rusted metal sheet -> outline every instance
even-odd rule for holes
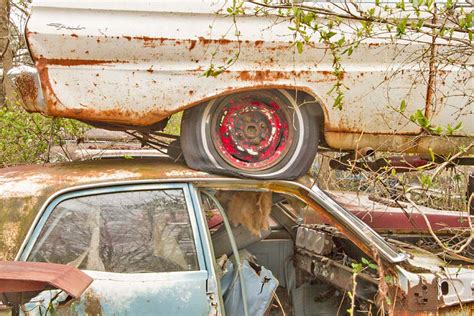
[[[22,262],[0,261],[0,293],[5,294],[28,292],[40,292],[47,289],[59,289],[68,293],[71,297],[76,298],[80,296],[86,289],[92,283],[93,279],[81,271],[71,266],[50,263],[32,262]]]
[[[350,57],[344,57],[345,72],[339,76],[348,88],[345,98],[346,107],[343,112],[333,108],[333,97],[328,94],[336,80],[332,70],[332,59],[315,39],[314,46],[306,46],[304,54],[298,54],[290,44],[293,37],[287,23],[274,23],[274,17],[243,16],[237,18],[240,38],[227,31],[233,27],[233,19],[217,13],[224,6],[224,2],[192,1],[184,3],[172,1],[135,1],[132,8],[128,2],[100,4],[92,2],[73,3],[67,2],[42,1],[34,3],[26,34],[40,77],[46,104],[44,110],[37,106],[37,110],[48,115],[140,126],[150,125],[174,113],[215,97],[243,90],[267,88],[281,88],[296,89],[309,93],[321,104],[324,114],[324,128],[327,143],[332,147],[351,149],[355,147],[354,137],[375,147],[380,145],[390,149],[411,144],[407,139],[368,138],[364,135],[417,135],[421,130],[416,124],[409,122],[395,111],[387,110],[387,103],[397,107],[403,98],[407,103],[406,113],[414,113],[425,100],[427,71],[405,62],[417,51],[429,47],[424,44],[396,45],[377,38],[363,41]],[[459,116],[458,110],[461,105],[467,104],[472,81],[470,69],[440,72],[444,105],[439,107],[432,118],[438,123],[464,122],[462,131],[455,131],[457,135],[474,135],[474,114],[468,111]],[[203,78],[202,74],[211,64],[222,65],[239,50],[239,61],[217,77]],[[459,80],[466,82],[468,93],[462,96],[451,87],[458,85]],[[446,147],[439,146],[440,153]]]

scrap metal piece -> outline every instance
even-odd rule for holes
[[[81,296],[88,286],[92,283],[93,279],[83,272],[71,266],[59,264],[36,262],[22,262],[0,261],[0,294],[4,294],[8,297],[9,303],[21,304],[26,302],[21,301],[22,293],[30,292],[38,293],[47,289],[59,289],[65,292],[70,296],[74,298]]]
[[[294,262],[295,266],[308,273],[313,277],[325,282],[345,291],[352,291],[353,285],[351,281],[353,277],[353,273],[352,269],[326,257],[314,255],[304,251],[299,251],[295,253]],[[355,293],[357,297],[368,300],[373,300],[377,293],[378,289],[378,281],[366,273],[359,273],[356,278],[357,285]]]
[[[46,106],[43,95],[42,91],[39,77],[38,72],[36,68],[24,65],[20,65],[22,66],[15,67],[10,70],[7,75],[14,83],[21,97],[25,109],[30,112],[46,112]]]
[[[328,255],[332,250],[334,244],[332,238],[331,234],[320,229],[318,225],[310,226],[307,225],[298,227],[297,231],[296,240],[296,246],[304,249],[319,255]]]

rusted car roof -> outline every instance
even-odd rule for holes
[[[93,281],[91,277],[79,270],[71,266],[59,264],[36,262],[14,262],[6,261],[0,263],[0,293],[40,292],[46,289],[60,289],[64,291],[74,298],[79,297]]]
[[[52,194],[58,191],[69,187],[104,182],[115,182],[131,180],[172,179],[224,178],[193,170],[180,163],[176,163],[167,158],[122,159],[96,160],[56,164],[32,165],[7,168],[0,169],[0,260],[12,260],[16,254],[21,243],[29,229],[39,209]]]
[[[224,177],[193,170],[181,163],[177,163],[166,157],[152,158],[128,159],[123,158],[100,160],[94,160],[56,164],[32,165],[7,168],[0,169],[0,260],[12,260],[16,254],[21,244],[41,207],[51,195],[63,189],[83,185],[108,182],[120,182],[134,180],[167,180],[172,181],[202,179],[226,179]],[[371,201],[367,197],[346,193],[332,195],[341,204],[379,232],[415,232],[422,233],[427,231],[425,223],[418,218],[416,212],[407,219],[406,211]],[[444,212],[440,214],[438,210],[423,208],[435,230],[447,227],[465,227],[468,223],[461,221],[463,214],[459,212]],[[324,221],[314,213],[307,217],[308,223],[313,220],[317,222]],[[311,180],[302,178],[298,182],[308,185],[312,184]]]

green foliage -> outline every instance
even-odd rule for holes
[[[353,273],[356,274],[360,273],[368,268],[369,268],[376,271],[378,270],[378,266],[374,263],[363,257],[362,257],[360,262],[355,262],[351,264]]]
[[[418,43],[423,42],[431,46],[432,39],[442,39],[456,45],[464,46],[467,51],[472,51],[474,13],[458,5],[457,0],[449,0],[445,3],[437,3],[433,0],[401,0],[395,3],[382,3],[378,0],[373,3],[362,6],[353,2],[347,2],[343,5],[329,2],[324,6],[309,4],[304,2],[263,0],[264,1],[248,1],[255,5],[254,14],[258,16],[277,16],[291,22],[287,29],[294,35],[290,47],[294,47],[297,54],[304,54],[304,47],[314,47],[321,43],[331,55],[333,60],[333,73],[335,82],[331,90],[326,92],[333,97],[333,107],[341,110],[344,106],[344,94],[348,89],[343,83],[344,75],[343,57],[352,55],[362,42],[370,38],[379,38],[383,40],[395,42],[400,40],[409,42],[415,39]],[[245,11],[242,0],[233,0],[226,13],[233,18],[236,25],[236,16],[250,13]],[[238,53],[230,62],[218,67],[212,63],[208,70],[203,74],[207,77],[213,77],[217,76],[234,64],[238,57]],[[425,120],[419,113],[415,113],[412,120],[431,133],[440,134],[444,130],[429,125],[429,120]],[[458,66],[465,63],[465,59],[451,58],[448,51],[445,58],[438,56],[436,62],[439,66],[454,65]],[[422,63],[429,60],[431,54],[422,54],[416,58]],[[401,105],[400,112],[404,112],[407,103]],[[446,134],[453,133],[454,129],[447,128]],[[350,20],[352,31],[348,32],[347,27]],[[460,52],[462,48],[455,48]]]
[[[410,116],[410,120],[418,125],[422,128],[427,132],[431,134],[438,135],[445,135],[449,136],[462,128],[462,122],[457,123],[453,128],[449,123],[446,127],[436,126],[432,125],[429,119],[422,110],[418,109],[415,113]],[[401,105],[399,113],[403,113],[405,111],[406,105],[403,106],[404,102],[403,100]]]
[[[173,114],[170,118],[164,130],[165,133],[178,136],[180,135],[180,128],[182,116],[183,112],[180,112]]]
[[[18,164],[37,163],[47,162],[48,158],[48,148],[59,143],[62,138],[67,137],[73,138],[80,137],[87,128],[85,124],[69,119],[57,119],[47,118],[38,114],[27,113],[16,105],[0,107],[0,167]]]

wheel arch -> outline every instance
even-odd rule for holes
[[[329,119],[328,107],[320,96],[310,88],[305,86],[277,85],[258,85],[256,86],[250,86],[232,89],[222,92],[201,100],[199,102],[188,105],[175,112],[183,111],[190,108],[198,106],[215,99],[231,95],[237,93],[252,91],[271,90],[284,90],[294,97],[295,97],[295,100],[302,100],[313,103],[310,108],[312,113],[316,118],[318,120],[320,133],[320,143],[327,145],[324,136],[325,127]]]

